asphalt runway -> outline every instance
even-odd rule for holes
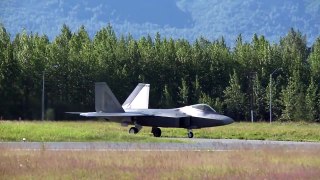
[[[320,142],[303,142],[281,141],[255,140],[246,140],[224,139],[205,139],[195,138],[191,139],[185,138],[174,138],[183,141],[182,143],[140,143],[118,142],[0,142],[0,149],[23,150],[53,150],[57,151],[62,150],[81,151],[85,150],[102,151],[228,151],[248,149],[261,149],[278,148],[292,150],[296,149],[300,150],[315,149],[320,151]]]

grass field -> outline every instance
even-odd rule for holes
[[[293,150],[289,151],[282,149],[248,150],[231,151],[209,152],[194,152],[190,151],[176,152],[170,152],[158,151],[154,152],[128,151],[122,151],[118,152],[112,151],[51,151],[47,150],[33,151],[16,151],[0,149],[0,178],[3,179],[318,179],[320,176],[320,163],[319,152],[314,150]]]
[[[137,142],[168,142],[172,141],[177,142],[177,140],[171,140],[167,138],[154,138],[150,131],[151,131],[151,127],[144,127],[141,132],[135,135],[128,134],[129,127],[121,127],[119,124],[102,121],[78,121],[68,122],[46,121],[42,122],[38,121],[0,121],[0,141],[21,141],[23,137],[28,141],[38,141],[42,142],[49,141],[90,141]],[[213,138],[217,139],[221,138],[230,139],[244,139],[267,140],[300,141],[320,141],[320,124],[314,123],[280,123],[276,122],[271,124],[267,123],[235,123],[226,126],[209,128],[194,130],[195,138]],[[186,137],[187,131],[184,129],[168,128],[162,128],[162,137]]]

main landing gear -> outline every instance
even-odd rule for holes
[[[161,135],[161,129],[157,127],[152,127],[152,130],[151,131],[155,138],[156,137],[160,137]],[[136,125],[135,127],[131,127],[129,130],[129,133],[132,134],[137,134],[142,128],[142,126],[138,126]]]
[[[157,127],[153,127],[151,132],[153,133],[154,137],[160,137],[161,135],[161,129]],[[193,138],[194,136],[194,135],[191,129],[188,129],[188,135],[187,133],[188,137],[189,138]]]
[[[153,137],[161,137],[161,129],[157,127],[152,127],[151,133],[155,136]],[[129,133],[132,134],[136,134],[141,130],[142,126],[134,126],[136,127],[132,127],[129,129]],[[188,129],[188,133],[187,134],[188,138],[193,138],[194,136],[194,135],[191,129]]]
[[[161,129],[157,127],[152,127],[152,131],[151,132],[153,133],[154,137],[160,137],[161,135]]]
[[[137,134],[139,132],[138,128],[134,127],[131,127],[129,130],[129,134]]]
[[[139,125],[135,125],[135,127],[131,127],[129,130],[129,134],[137,134],[142,128],[143,127]]]

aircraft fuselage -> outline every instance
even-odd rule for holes
[[[201,111],[188,110],[187,106],[182,108],[168,109],[135,109],[125,110],[126,112],[131,113],[141,113],[146,115],[144,116],[136,116],[131,118],[131,122],[133,122],[142,126],[159,127],[171,127],[178,128],[195,129],[207,127],[221,126],[233,123],[232,119],[226,116],[216,113]],[[165,117],[161,116],[165,114]]]

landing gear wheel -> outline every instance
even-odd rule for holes
[[[188,138],[193,138],[194,135],[193,132],[188,132]]]
[[[160,137],[161,135],[161,129],[159,128],[152,128],[152,132],[155,138],[156,137]]]
[[[137,134],[139,130],[135,127],[131,127],[129,130],[129,133],[132,134]]]

